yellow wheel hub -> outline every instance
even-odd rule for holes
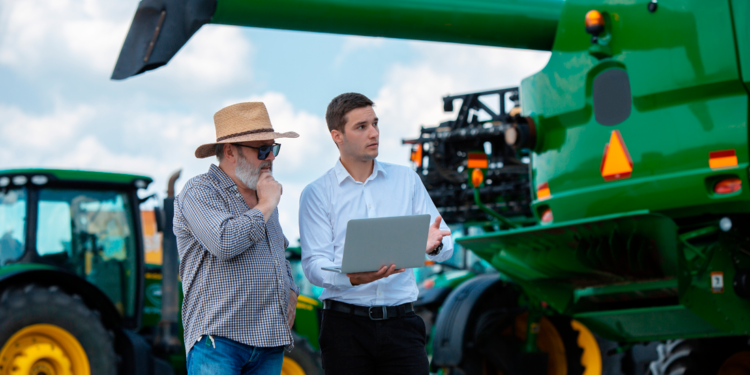
[[[575,320],[571,320],[571,325],[573,329],[579,332],[577,344],[583,350],[583,354],[581,358],[581,364],[585,367],[585,371],[583,375],[602,375],[603,367],[601,351],[594,335],[581,323]]]
[[[57,326],[46,324],[36,324],[24,328],[14,334],[2,347],[0,351],[0,375],[91,375],[89,361],[83,348],[76,338],[67,331]]]
[[[284,357],[282,365],[281,375],[305,375],[305,373],[301,366],[297,362],[290,358]]]

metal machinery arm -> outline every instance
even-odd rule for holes
[[[356,35],[423,40],[542,50],[551,50],[563,2],[559,0],[410,0],[276,0],[272,1],[254,0],[142,0],[135,15],[112,76],[116,81],[165,65],[202,25],[208,23]]]

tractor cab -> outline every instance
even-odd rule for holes
[[[51,266],[79,276],[100,289],[110,300],[123,319],[136,326],[140,300],[138,290],[142,272],[142,244],[139,217],[139,199],[135,192],[140,188],[145,188],[151,181],[149,177],[91,172],[44,170],[11,170],[0,172],[0,266],[22,263],[33,263]]]

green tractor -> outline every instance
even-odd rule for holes
[[[176,241],[171,230],[173,211],[174,183],[179,174],[172,175],[163,208],[157,211],[157,225],[163,233],[163,262],[161,266],[145,264],[140,204],[152,197],[139,198],[138,191],[147,187],[153,180],[144,176],[95,172],[38,169],[0,170],[0,325],[0,375],[97,375],[101,374],[144,375],[185,374],[186,369],[180,310],[182,293],[178,278]],[[318,357],[305,336],[310,329],[317,329],[316,301],[300,295],[294,331],[296,346],[284,359],[282,375],[321,375]]]
[[[139,206],[142,201],[136,191],[146,188],[153,180],[144,176],[92,172],[36,169],[0,170],[0,332],[0,374],[155,374],[172,374],[174,370],[169,363],[155,356],[148,341],[136,331],[141,328],[144,299],[145,272]]]

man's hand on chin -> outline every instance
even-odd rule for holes
[[[290,296],[289,301],[287,312],[287,320],[290,331],[291,330],[294,324],[294,323],[296,316],[296,311],[297,297],[295,293],[294,292],[290,292]]]

